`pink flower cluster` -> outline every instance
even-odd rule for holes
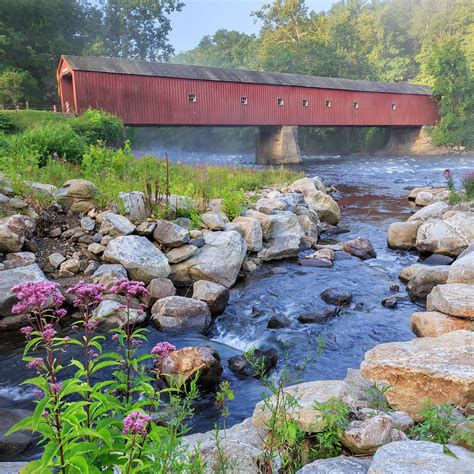
[[[59,393],[62,388],[62,384],[61,382],[58,382],[50,384],[50,388],[53,394],[55,394]]]
[[[52,303],[57,310],[64,303],[64,298],[59,290],[59,284],[54,282],[43,281],[41,282],[26,282],[26,283],[14,286],[11,291],[16,295],[18,302],[12,307],[12,313],[19,314],[36,311],[39,312],[49,308]]]
[[[57,333],[52,324],[49,323],[44,326],[44,330],[42,332],[42,336],[45,342],[49,343],[54,337]]]
[[[157,356],[161,358],[163,358],[167,356],[176,350],[175,346],[167,342],[160,342],[162,343],[157,343],[151,350],[151,354]]]
[[[24,335],[27,340],[29,340],[31,339],[31,335],[34,329],[33,327],[29,326],[25,326],[20,329],[20,332]]]
[[[40,370],[44,365],[44,360],[41,358],[39,357],[32,360],[27,364],[27,368],[36,370]]]
[[[74,306],[78,307],[83,306],[87,306],[100,303],[103,299],[103,293],[106,289],[105,285],[101,284],[85,283],[87,282],[80,281],[74,286],[68,289],[67,292],[72,294],[76,297],[73,302]]]
[[[149,293],[145,286],[143,282],[137,281],[132,281],[124,279],[115,283],[111,288],[111,292],[117,294],[123,294],[130,298],[147,296]]]
[[[129,414],[124,418],[123,423],[124,426],[123,430],[123,434],[139,434],[143,436],[147,435],[147,426],[151,419],[149,416],[142,412],[138,411],[134,411]]]

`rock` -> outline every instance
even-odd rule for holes
[[[100,327],[105,330],[109,330],[113,328],[125,328],[128,324],[132,325],[141,324],[146,320],[146,314],[142,311],[131,308],[127,314],[127,310],[120,310],[124,306],[120,303],[114,300],[103,300],[94,311],[93,318],[95,320],[100,321]]]
[[[18,431],[8,436],[5,436],[6,432],[14,425],[26,417],[33,415],[33,413],[27,410],[17,409],[0,408],[0,458],[5,459],[13,459],[22,452],[33,442],[34,436],[32,432],[28,430],[24,430]]]
[[[128,275],[126,269],[122,265],[116,264],[103,264],[98,267],[92,275],[92,279],[94,283],[101,284],[105,285],[108,290],[117,282],[124,279],[128,279]]]
[[[466,249],[474,239],[474,212],[459,212],[444,220],[435,219],[426,222],[421,225],[418,231],[416,245],[418,251],[422,253],[439,253],[451,256],[456,256]]]
[[[73,274],[75,274],[79,272],[80,268],[80,261],[74,258],[64,261],[60,266],[60,272],[69,272]]]
[[[193,288],[193,293],[192,298],[198,300],[205,302],[209,308],[212,316],[216,316],[223,313],[227,305],[229,298],[229,290],[224,286],[216,283],[203,280],[199,280],[194,283]]]
[[[427,297],[427,307],[428,311],[438,311],[448,315],[464,318],[474,318],[474,285],[458,284],[446,284],[436,286]]]
[[[59,268],[59,267],[66,259],[63,255],[57,252],[53,253],[48,257],[49,264],[50,263],[55,269]]]
[[[178,263],[184,261],[194,255],[198,251],[198,247],[191,245],[183,245],[183,246],[172,249],[165,254],[170,264]]]
[[[204,333],[208,331],[211,321],[211,314],[207,304],[201,301],[189,298],[178,296],[170,296],[158,300],[152,307],[152,311],[151,320],[157,329],[168,332],[172,332],[184,330],[193,330]]]
[[[412,314],[410,322],[411,329],[417,337],[437,337],[443,334],[459,330],[474,330],[474,322],[467,319],[452,317],[437,311],[429,311],[425,312],[416,312]]]
[[[169,296],[174,296],[176,293],[176,289],[172,281],[166,278],[155,278],[148,284],[147,288],[149,295],[144,298],[144,303],[149,307],[154,305],[157,300],[165,298]]]
[[[392,473],[415,474],[467,474],[472,472],[472,466],[474,462],[474,454],[463,448],[452,445],[446,446],[454,455],[454,456],[447,453],[443,445],[425,441],[413,441],[409,440],[386,444],[375,453],[373,460],[368,472],[370,474],[385,474]]]
[[[398,297],[394,296],[384,298],[381,302],[382,306],[393,309],[394,308],[398,305]]]
[[[156,227],[156,222],[148,220],[143,222],[136,226],[136,228],[135,232],[139,235],[148,237],[152,235]]]
[[[13,197],[14,198],[9,199],[8,205],[11,209],[16,210],[20,210],[25,209],[28,207],[28,203],[21,199]]]
[[[336,201],[328,195],[323,192],[319,191],[313,191],[315,192],[310,192],[305,195],[305,200],[309,207],[311,209],[315,211],[323,222],[326,222],[333,225],[337,225],[340,220],[340,209]]]
[[[162,277],[166,278],[170,273],[170,267],[168,261],[162,252],[157,249],[146,237],[138,236],[121,236],[112,240],[108,245],[104,255],[105,259],[111,263],[118,263],[124,266],[132,279],[141,281],[148,283],[154,278]]]
[[[297,215],[297,220],[304,232],[304,236],[308,238],[310,242],[313,247],[317,244],[319,236],[319,217],[316,223],[309,215]],[[316,213],[313,214],[317,217]],[[309,212],[314,212],[313,210]]]
[[[156,222],[156,226],[153,232],[153,238],[160,243],[168,247],[178,247],[183,245],[187,243],[190,238],[188,230],[171,222],[161,219]]]
[[[361,455],[372,455],[381,446],[390,442],[391,433],[394,427],[389,415],[381,414],[363,421],[351,421],[343,433],[341,443],[347,448],[351,450],[354,454]]]
[[[274,315],[269,319],[267,324],[267,328],[272,329],[277,329],[289,327],[291,325],[291,321],[286,316],[282,315]]]
[[[367,352],[361,366],[361,374],[371,381],[388,383],[391,387],[386,393],[386,398],[392,408],[406,412],[416,420],[420,419],[419,412],[424,402],[429,398],[434,405],[445,403],[456,405],[465,405],[472,401],[472,395],[474,388],[474,380],[472,368],[472,349],[474,342],[474,333],[467,331],[455,331],[435,338],[427,337],[406,342],[399,342],[380,344]]]
[[[224,230],[225,226],[225,222],[221,214],[212,212],[206,212],[200,216],[201,220],[205,227],[209,229],[209,230],[220,231]]]
[[[261,350],[255,349],[250,356],[240,355],[229,358],[228,363],[231,370],[239,375],[249,377],[257,376],[256,365],[258,365],[258,376],[262,376],[262,371],[265,375],[272,370],[276,365],[278,360],[278,352],[273,348],[266,350]]]
[[[259,252],[262,248],[262,244],[263,234],[261,225],[257,219],[250,217],[240,216],[235,218],[233,222],[237,224],[242,228],[243,232],[243,237],[247,245],[248,252]]]
[[[421,192],[428,192],[433,195],[446,191],[446,188],[442,188],[424,187],[416,187],[409,192],[408,199],[410,201],[414,201],[416,200],[416,196]]]
[[[0,218],[0,252],[13,253],[21,251],[26,239],[34,230],[35,226],[31,219],[23,215],[16,214],[12,216]]]
[[[320,412],[314,408],[315,402],[323,403],[335,398],[339,399],[345,403],[350,405],[352,401],[345,382],[337,380],[326,380],[320,381],[308,382],[284,388],[284,392],[298,401],[298,406],[288,414],[291,419],[295,420],[302,430],[309,433],[319,432],[322,429]],[[258,428],[266,427],[270,420],[271,414],[264,401],[260,401],[255,407],[252,418],[254,425]],[[266,403],[274,404],[276,399],[272,396]]]
[[[205,239],[202,237],[198,237],[200,238],[193,238],[188,241],[188,245],[192,245],[198,248],[202,248],[205,244]]]
[[[452,284],[457,283],[474,285],[474,251],[460,258],[458,257],[454,263],[450,266],[448,276],[447,283]]]
[[[362,237],[358,237],[354,239],[349,241],[348,241],[343,245],[342,249],[346,252],[363,260],[375,258],[377,255],[371,243],[368,238]]]
[[[124,236],[132,234],[135,230],[135,226],[131,223],[129,219],[124,216],[108,211],[100,214],[100,220],[101,224],[100,229],[100,233],[104,235],[109,235],[112,237]]]
[[[344,306],[349,304],[352,300],[352,295],[349,291],[342,290],[335,288],[329,288],[325,290],[320,294],[323,301],[329,304],[340,306]]]
[[[255,205],[255,209],[259,212],[270,215],[275,211],[279,210],[284,211],[288,210],[287,203],[283,199],[271,198],[260,198]]]
[[[474,244],[473,242],[470,246],[465,249],[462,253],[458,255],[456,260],[460,259],[468,255],[473,252],[474,252]]]
[[[129,193],[119,192],[118,197],[121,201],[126,215],[133,221],[140,222],[138,221],[143,221],[149,217],[151,212],[145,196],[143,192],[134,191]]]
[[[56,186],[50,184],[46,184],[37,182],[30,182],[29,184],[32,189],[36,192],[42,194],[46,196],[54,196],[54,195],[57,191],[58,190]]]
[[[22,470],[28,465],[28,462],[0,462],[0,473],[3,474],[20,474],[25,471]]]
[[[299,239],[304,236],[304,232],[299,223],[296,215],[289,211],[281,211],[276,214],[271,215],[266,217],[264,221],[259,220],[262,228],[263,236],[263,240],[269,241],[279,237],[283,237],[287,236],[296,237]]]
[[[446,283],[448,278],[449,266],[428,266],[422,269],[413,276],[409,281],[407,285],[407,291],[413,302],[425,303],[428,295],[436,285],[442,284]]]
[[[423,260],[423,264],[429,266],[451,265],[453,263],[454,259],[454,258],[446,255],[438,254],[432,254]]]
[[[216,386],[223,371],[218,352],[209,347],[186,347],[173,352],[164,358],[162,362],[161,372],[165,380],[172,378],[176,382],[185,383],[191,379],[199,373],[198,384],[200,387],[207,388]]]
[[[0,316],[11,317],[11,309],[16,300],[15,295],[11,292],[11,288],[17,285],[25,283],[30,281],[35,282],[48,281],[38,265],[36,263],[29,265],[0,271]]]
[[[414,426],[414,422],[413,418],[406,413],[402,411],[394,411],[389,413],[389,415],[394,425],[394,429],[404,432],[408,432]]]
[[[441,218],[443,214],[449,207],[445,202],[435,202],[428,205],[419,210],[409,217],[408,221],[412,222],[415,221],[425,221],[436,218]]]
[[[289,188],[291,192],[298,192],[304,195],[304,196],[312,192],[318,191],[315,185],[315,182],[310,178],[306,177],[296,181],[292,184],[291,184]],[[324,192],[321,188],[320,190]]]
[[[88,245],[87,250],[91,253],[96,256],[100,255],[105,251],[106,247],[98,243],[92,243]]]
[[[409,440],[408,436],[403,432],[399,430],[395,429],[394,428],[391,432],[389,442],[391,442],[404,441]]]
[[[325,308],[308,313],[300,314],[297,319],[302,323],[307,324],[319,323],[325,320],[329,317],[335,316],[337,313],[337,308],[334,306],[330,306]]]
[[[195,281],[202,280],[211,281],[222,285],[228,288],[234,284],[239,274],[242,263],[246,255],[247,246],[240,234],[234,231],[224,232],[210,232],[208,231],[204,233],[205,245],[194,255],[190,258],[177,264],[172,264],[170,277],[177,286],[189,286]]]
[[[387,240],[387,244],[390,248],[395,249],[408,250],[416,248],[416,242],[418,230],[422,223],[420,220],[410,221],[404,222],[395,222],[391,224],[388,229]]]
[[[366,474],[369,469],[355,459],[344,456],[337,456],[339,457],[324,459],[320,459],[306,465],[295,473],[297,474]]]
[[[33,264],[36,260],[35,254],[31,252],[19,252],[15,253],[10,253],[6,255],[6,259],[3,263],[5,264],[6,269],[19,267],[20,266],[24,266]]]
[[[82,218],[80,222],[81,226],[81,229],[86,232],[90,232],[94,231],[96,223],[94,219],[92,219],[89,217],[86,216]]]
[[[412,278],[419,272],[427,268],[427,266],[419,263],[415,263],[401,270],[400,275],[399,273],[399,278],[402,282],[406,283]]]
[[[333,266],[333,261],[325,258],[310,258],[304,257],[306,258],[300,258],[298,262],[302,266],[308,267],[312,267],[329,268]]]
[[[87,265],[87,266],[84,271],[84,275],[87,276],[92,276],[95,272],[100,266],[100,263],[94,260],[91,260]]]
[[[72,210],[72,212],[79,213],[83,212],[85,213],[97,206],[96,198],[98,197],[99,192],[96,186],[87,180],[79,179],[73,179],[68,181],[55,193],[55,197],[59,203]]]
[[[291,235],[287,236],[278,237],[274,239],[267,244],[265,244],[264,248],[259,252],[257,256],[263,261],[268,261],[289,258],[297,256],[299,252],[300,238]]]

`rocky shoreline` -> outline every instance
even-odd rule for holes
[[[318,240],[322,232],[335,229],[340,219],[340,210],[329,189],[319,178],[304,178],[284,188],[263,190],[250,208],[231,222],[222,211],[219,200],[210,200],[200,218],[199,229],[193,228],[189,219],[168,220],[152,218],[143,193],[119,193],[124,206],[102,212],[96,211],[98,194],[93,184],[83,180],[73,180],[60,189],[32,183],[38,190],[55,195],[56,203],[39,214],[28,204],[15,196],[7,180],[1,179],[0,209],[5,216],[0,219],[0,316],[0,331],[17,330],[24,322],[10,315],[14,299],[9,290],[15,284],[31,280],[57,279],[65,288],[74,281],[85,279],[111,286],[117,281],[128,277],[146,282],[149,292],[149,322],[160,331],[172,333],[185,330],[206,333],[214,317],[225,311],[230,289],[240,275],[254,272],[263,262],[298,257],[301,265],[331,267],[338,253],[343,252],[363,260],[377,256],[368,238],[360,237],[339,245],[319,245]],[[426,399],[459,406],[459,423],[466,423],[465,415],[471,415],[474,372],[472,364],[474,289],[474,210],[467,204],[447,206],[445,189],[413,190],[410,196],[421,207],[407,222],[391,224],[387,242],[392,248],[419,251],[427,259],[404,270],[400,276],[413,300],[422,305],[426,300],[427,311],[413,313],[412,330],[421,338],[406,342],[382,344],[368,351],[360,371],[350,370],[345,380],[308,382],[288,388],[300,402],[293,415],[308,436],[320,431],[320,416],[313,406],[315,402],[323,403],[335,397],[351,407],[351,421],[343,436],[344,451],[355,455],[315,461],[302,468],[300,472],[410,472],[415,464],[428,472],[470,472],[465,469],[474,459],[472,453],[462,447],[450,445],[457,458],[445,454],[442,445],[409,439],[405,433],[419,420],[419,408]],[[225,431],[223,450],[239,459],[239,472],[256,472],[265,435],[265,408],[259,403],[252,418]],[[205,347],[187,347],[174,352],[167,362],[167,373],[189,377],[200,370],[202,387],[214,386],[223,372],[218,353]],[[386,413],[368,408],[367,392],[374,382],[391,386],[385,394],[388,405],[394,410]],[[209,462],[209,473],[217,456],[213,432],[184,438],[191,447],[201,440],[199,448]],[[124,321],[106,317],[120,302],[112,295],[97,308],[97,317],[105,329],[123,326]],[[327,289],[323,298],[329,309],[340,307],[350,301],[351,295]],[[181,196],[169,196],[169,206],[179,206],[188,200]]]

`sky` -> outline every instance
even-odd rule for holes
[[[258,33],[260,26],[250,14],[251,12],[259,9],[263,4],[272,2],[270,0],[183,0],[186,5],[181,12],[176,12],[171,15],[171,24],[173,29],[169,36],[170,42],[174,47],[176,54],[196,47],[201,38],[206,35],[211,35],[221,28],[243,32],[248,34]],[[327,10],[337,0],[305,0],[310,10],[320,11]]]

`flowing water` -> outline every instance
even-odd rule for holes
[[[298,371],[298,381],[344,378],[348,368],[358,368],[366,351],[379,343],[408,340],[414,337],[409,328],[409,318],[417,308],[407,297],[402,284],[400,291],[401,299],[395,310],[381,306],[382,298],[392,295],[390,285],[397,282],[400,269],[418,260],[414,253],[389,250],[386,245],[387,228],[391,222],[405,220],[411,211],[406,195],[411,187],[443,184],[442,170],[450,167],[458,180],[466,171],[474,169],[474,156],[412,157],[359,156],[337,157],[306,157],[302,165],[296,166],[308,176],[321,176],[325,182],[337,186],[337,198],[342,210],[340,227],[348,231],[330,238],[344,241],[359,236],[368,236],[377,252],[377,258],[366,261],[351,257],[337,257],[333,268],[302,267],[295,261],[281,261],[263,265],[258,271],[242,280],[231,291],[231,298],[225,313],[217,318],[208,337],[191,334],[166,337],[151,327],[147,346],[142,350],[149,350],[158,340],[169,340],[179,348],[192,345],[206,344],[215,348],[221,356],[224,368],[224,377],[230,380],[236,398],[230,405],[229,426],[251,415],[255,404],[261,397],[263,387],[257,380],[238,377],[228,369],[227,359],[253,347],[264,349],[275,347],[279,353],[279,362],[273,376],[277,377],[285,369]],[[29,375],[21,359],[22,340],[13,338],[2,342],[0,349],[0,406],[32,408],[32,390],[18,385]],[[348,290],[353,294],[352,304],[337,315],[319,324],[302,325],[297,321],[297,316],[325,306],[319,296],[322,291],[330,287]],[[172,160],[184,162],[207,162],[215,164],[251,165],[254,157],[247,155],[212,154],[176,152],[168,154]],[[204,431],[212,428],[219,415],[211,393],[203,395],[196,404],[192,425],[193,431]],[[285,315],[293,322],[289,328],[273,330],[267,329],[268,319],[274,315]],[[325,350],[319,352],[322,340]]]

